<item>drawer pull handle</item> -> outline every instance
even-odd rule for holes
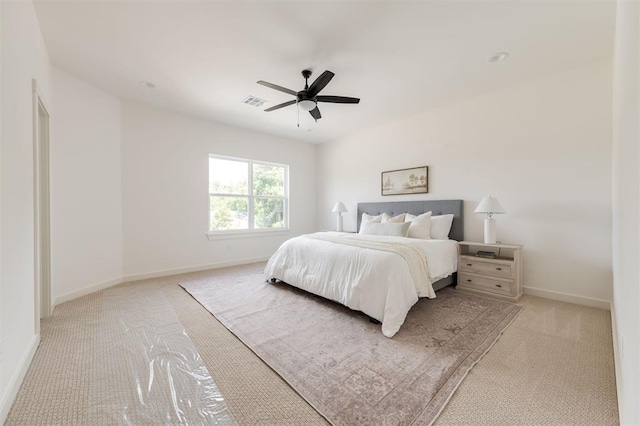
[[[496,287],[502,288],[502,285],[498,284],[496,284]]]
[[[467,266],[472,266],[472,264],[468,263]]]
[[[496,270],[501,271],[502,269],[503,268],[497,267]]]
[[[470,279],[465,280],[468,282],[472,282],[472,280]]]

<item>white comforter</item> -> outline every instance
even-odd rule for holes
[[[426,240],[409,238],[324,232],[294,238],[283,243],[270,259],[265,269],[266,279],[276,278],[294,286],[343,304],[352,309],[361,311],[382,322],[382,332],[387,337],[393,337],[403,323],[410,309],[420,297],[435,298],[432,283],[457,271],[457,242],[452,240]],[[418,252],[427,265],[427,274],[421,276],[402,253]],[[393,252],[396,245],[408,246],[418,250],[400,249],[399,253]],[[344,244],[337,243],[338,239],[347,239]],[[365,247],[358,247],[360,240]]]

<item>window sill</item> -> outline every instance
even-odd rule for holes
[[[206,235],[209,241],[216,240],[246,238],[265,237],[285,235],[289,234],[290,230],[288,229],[267,230],[225,231],[211,233],[207,233]]]

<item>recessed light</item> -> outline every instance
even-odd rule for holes
[[[156,88],[156,85],[148,81],[141,81],[139,82],[143,87],[147,88],[152,89]]]
[[[508,58],[509,54],[508,52],[499,52],[489,58],[489,62],[495,63],[493,62],[499,62],[504,60]]]

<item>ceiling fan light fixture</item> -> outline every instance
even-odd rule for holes
[[[305,79],[305,86],[303,90],[296,92],[290,89],[260,80],[256,82],[263,86],[291,95],[295,96],[295,99],[273,106],[264,110],[266,112],[274,111],[294,104],[298,104],[298,111],[301,109],[309,113],[316,122],[323,117],[322,116],[317,104],[319,102],[345,104],[358,104],[361,99],[342,96],[327,96],[319,94],[331,80],[335,74],[326,69],[309,87],[308,79],[311,74],[311,70],[303,70],[302,74]]]
[[[306,111],[310,111],[316,108],[316,102],[312,100],[306,99],[298,102],[298,106],[303,110]]]

